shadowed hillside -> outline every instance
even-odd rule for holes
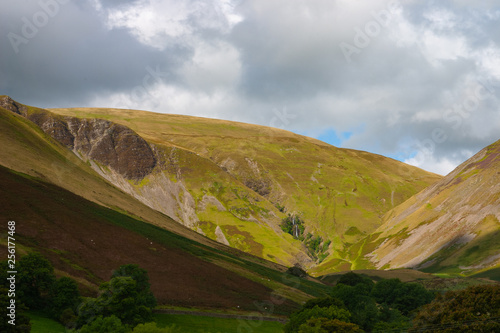
[[[366,242],[364,252],[377,268],[413,267],[431,272],[440,272],[468,274],[500,266],[500,140],[479,152],[444,178],[389,212],[385,217],[385,221]]]

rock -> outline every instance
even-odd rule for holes
[[[30,110],[25,106],[13,100],[8,96],[0,96],[0,106],[24,117],[36,124],[47,134],[65,146],[84,157],[114,170],[124,177],[131,180],[140,180],[152,172],[157,162],[155,154],[148,143],[136,133],[127,127],[101,119],[81,119],[73,117],[61,117],[43,109],[36,109]]]
[[[0,96],[0,107],[7,109],[11,111],[20,115],[25,116],[27,112],[27,107],[15,101],[11,98],[8,96]]]

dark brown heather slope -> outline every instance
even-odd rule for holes
[[[261,281],[270,279],[252,272],[253,264],[242,259],[207,247],[166,231],[97,205],[58,187],[25,175],[15,173],[0,166],[0,201],[2,205],[0,221],[16,220],[16,239],[19,255],[29,249],[37,250],[50,259],[60,274],[73,276],[83,285],[95,290],[97,284],[110,278],[112,271],[121,265],[131,263],[140,265],[148,271],[153,291],[160,304],[201,307],[255,309],[253,301],[271,299],[272,289],[259,282],[252,281],[249,277]],[[294,302],[288,300],[279,306],[279,312],[286,312],[296,306]],[[239,274],[209,261],[218,261],[229,267],[237,267]],[[281,273],[256,265],[261,271],[284,277]],[[5,241],[2,233],[1,251],[7,253]],[[292,293],[303,294],[291,287]],[[280,285],[281,281],[272,281],[273,285]]]

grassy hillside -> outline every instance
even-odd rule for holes
[[[91,293],[101,281],[109,279],[113,269],[124,263],[137,263],[150,271],[155,292],[162,303],[188,306],[227,307],[231,306],[256,310],[252,302],[256,300],[268,300],[274,290],[288,299],[278,311],[284,312],[313,295],[323,294],[324,286],[313,281],[303,280],[299,284],[284,272],[287,268],[233,249],[190,230],[163,214],[141,203],[102,178],[91,166],[24,117],[0,107],[0,141],[3,147],[0,152],[0,200],[2,207],[0,218],[5,221],[12,220],[17,221],[17,244],[18,256],[37,249],[51,259],[60,275],[70,275],[78,280],[81,287]],[[6,246],[6,229],[2,230],[0,240],[2,248]],[[39,114],[45,111],[27,106],[28,113]]]
[[[216,242],[211,242],[177,223],[167,216],[139,202],[103,179],[99,174],[95,172],[89,164],[84,162],[60,143],[53,139],[32,122],[23,117],[4,108],[0,107],[0,143],[2,147],[0,151],[0,164],[13,170],[38,178],[66,189],[86,199],[104,206],[121,211],[153,224],[161,226],[195,240],[216,246]],[[29,111],[36,112],[40,109],[27,107]]]
[[[382,215],[441,177],[385,157],[360,151],[336,148],[323,142],[278,129],[219,120],[128,110],[79,108],[50,110],[60,115],[106,119],[128,126],[164,153],[166,163],[170,166],[148,176],[139,183],[129,184],[108,173],[108,179],[150,206],[162,211],[201,233],[235,247],[274,261],[289,265],[297,261],[309,266],[316,275],[350,267],[349,247],[376,229],[382,222]],[[306,248],[292,237],[281,232],[279,225],[287,213],[296,216],[304,222],[305,230],[301,238],[319,241],[319,246]],[[181,194],[176,196],[178,212],[177,216],[153,200],[160,187]],[[186,210],[195,213],[188,217],[181,216]],[[312,269],[321,262],[320,268]]]
[[[123,264],[134,263],[146,269],[150,277],[153,292],[161,304],[191,307],[205,307],[256,310],[253,302],[269,300],[275,292],[287,300],[277,306],[276,313],[285,313],[310,297],[323,294],[327,287],[312,280],[294,278],[285,273],[286,268],[254,258],[253,260],[243,253],[234,250],[226,252],[206,246],[163,229],[93,203],[63,189],[30,176],[13,172],[0,166],[0,201],[2,205],[0,221],[16,220],[16,244],[18,256],[36,249],[51,260],[59,275],[68,275],[75,278],[87,293],[95,292],[97,285],[111,276],[113,270]],[[7,229],[3,227],[0,244],[6,254]]]
[[[478,153],[441,180],[386,214],[384,224],[370,237],[363,242],[362,255],[367,254],[367,258],[360,256],[360,262],[367,263],[364,259],[369,258],[376,268],[414,267],[431,272],[462,274],[467,275],[500,267],[500,192],[500,140]]]

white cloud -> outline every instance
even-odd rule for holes
[[[420,43],[422,51],[428,61],[435,65],[439,64],[439,61],[448,60],[455,60],[461,57],[467,57],[469,52],[466,46],[466,42],[464,38],[459,36],[447,36],[439,35],[432,31],[426,31],[421,37],[421,43]]]
[[[465,160],[473,156],[473,153],[469,151],[461,151],[460,156],[456,158],[442,157],[443,158],[438,157],[433,154],[423,151],[419,151],[414,157],[404,160],[403,162],[423,169],[431,171],[440,175],[446,175],[455,169],[457,165],[461,163]]]
[[[207,92],[219,89],[229,89],[233,86],[238,85],[241,73],[240,53],[229,43],[222,41],[209,42],[199,41],[195,46],[194,54],[191,61],[185,63],[183,67],[179,70],[179,73],[185,83],[194,90],[201,90]]]
[[[228,119],[265,125],[277,125],[303,133],[353,133],[341,145],[391,156],[402,156],[410,162],[435,172],[444,173],[469,155],[462,151],[476,151],[499,138],[500,128],[498,113],[500,87],[495,80],[500,80],[500,39],[497,32],[500,14],[497,1],[478,2],[459,0],[437,3],[433,1],[400,1],[396,7],[390,6],[391,1],[315,0],[251,0],[185,0],[93,0],[88,2],[70,3],[26,45],[21,45],[26,51],[19,54],[2,53],[0,88],[22,102],[43,106],[95,106],[124,107]],[[30,18],[39,9],[35,4],[27,9],[21,4],[13,4],[0,10],[0,30],[20,32],[23,16]],[[423,142],[431,137],[434,129],[443,129],[448,139],[436,143],[433,152],[424,159],[418,154],[410,158],[416,149],[407,142]],[[339,46],[342,42],[356,45],[356,38],[365,38],[366,43],[355,52],[349,64]],[[276,110],[285,110],[292,116],[287,123],[275,124]],[[159,68],[163,75],[159,81],[147,79],[147,68]],[[478,100],[479,78],[491,82]],[[4,38],[0,43],[0,50],[11,50]],[[469,109],[457,111],[456,106]]]
[[[132,34],[142,43],[160,49],[165,49],[169,43],[191,44],[194,36],[202,29],[212,29],[220,33],[228,33],[234,25],[243,19],[235,13],[234,7],[229,0],[218,0],[209,2],[196,0],[183,1],[167,0],[141,0],[132,3],[125,7],[112,8],[108,10],[107,24],[110,29],[125,28],[130,30]]]

